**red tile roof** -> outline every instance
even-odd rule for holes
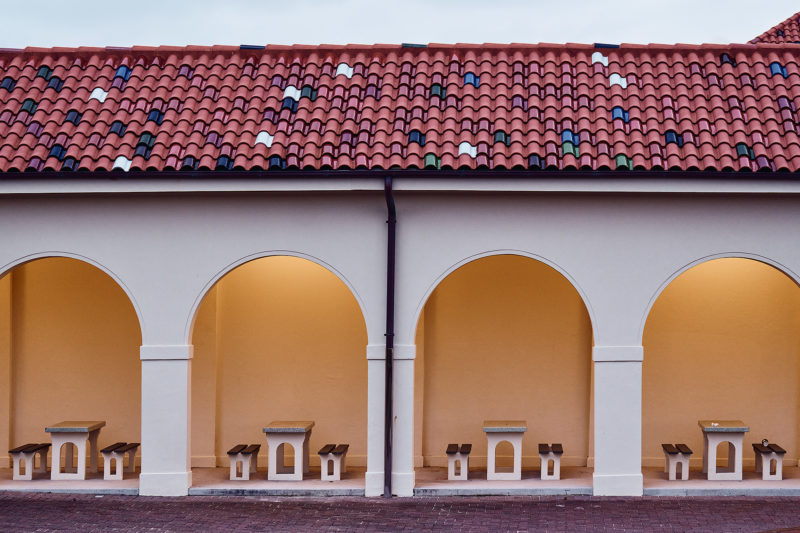
[[[763,43],[800,43],[800,13],[796,13],[779,24],[771,28],[757,37],[748,42],[752,44]]]
[[[584,45],[431,45],[421,48],[381,45],[370,46],[268,47],[258,50],[223,47],[100,49],[30,49],[0,52],[0,171],[223,169],[297,168],[301,169],[476,168],[775,170],[800,171],[800,48],[793,45],[622,45],[619,49]]]

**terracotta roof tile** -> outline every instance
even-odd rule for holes
[[[779,24],[771,28],[757,37],[748,42],[752,44],[763,43],[800,43],[800,13],[796,13]]]
[[[263,50],[216,47],[105,49],[31,49],[0,52],[0,171],[148,169],[226,169],[481,168],[775,170],[800,171],[799,107],[800,103],[800,65],[793,45],[622,45],[618,48],[542,44],[538,45],[430,45],[421,49],[396,46],[268,46]],[[784,23],[798,26],[796,17]]]

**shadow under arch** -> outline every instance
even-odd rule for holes
[[[587,295],[583,289],[573,277],[562,267],[556,263],[542,256],[516,249],[501,249],[482,252],[467,257],[452,265],[433,281],[422,297],[412,317],[410,336],[406,338],[414,339],[421,314],[432,293],[448,276],[463,266],[478,260],[489,257],[507,255],[528,258],[546,265],[558,272],[569,282],[579,295],[588,313],[594,338],[597,337],[595,314]]]
[[[637,334],[639,345],[642,345],[644,338],[644,333],[647,320],[656,301],[663,292],[674,280],[687,271],[694,267],[707,262],[719,259],[731,259],[736,258],[753,260],[764,264],[777,270],[792,280],[796,285],[800,286],[800,276],[796,273],[786,266],[770,258],[756,254],[741,252],[725,252],[723,253],[711,254],[697,259],[683,266],[671,274],[657,289],[651,297],[644,311]]]
[[[309,261],[323,268],[333,274],[346,286],[358,305],[361,313],[365,329],[367,325],[367,310],[363,300],[353,284],[337,269],[330,264],[317,257],[300,252],[287,250],[272,250],[259,252],[245,256],[227,265],[217,272],[203,287],[195,299],[187,317],[184,339],[187,344],[191,344],[191,336],[200,306],[211,289],[223,278],[238,267],[250,262],[260,259],[272,257],[293,257]]]
[[[73,259],[89,265],[98,269],[107,275],[122,289],[133,308],[136,315],[141,339],[147,338],[145,336],[143,315],[140,307],[132,291],[116,273],[101,263],[89,257],[79,254],[69,252],[57,251],[49,251],[27,255],[10,262],[0,267],[0,279],[15,268],[20,266],[40,259],[55,258],[64,258]]]

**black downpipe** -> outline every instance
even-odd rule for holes
[[[385,422],[384,445],[384,498],[392,498],[392,446],[393,424],[393,347],[394,325],[395,287],[395,272],[396,212],[392,188],[392,177],[386,176],[384,184],[385,198],[388,212],[387,269],[386,333],[385,374]]]

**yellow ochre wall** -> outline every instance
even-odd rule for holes
[[[0,383],[4,383],[4,373],[10,366],[10,389],[3,386],[3,396],[0,400],[0,414],[6,422],[7,439],[10,446],[33,442],[49,442],[49,436],[44,430],[45,426],[63,420],[105,420],[107,425],[100,432],[99,444],[103,446],[119,441],[140,441],[140,371],[139,348],[141,341],[138,319],[128,297],[112,278],[97,268],[77,260],[64,258],[46,258],[22,265],[0,280]],[[7,393],[11,401],[10,415],[6,415],[3,408]]]
[[[751,443],[767,438],[787,449],[786,461],[793,465],[798,455],[798,388],[800,377],[800,291],[792,280],[772,267],[753,260],[732,258],[710,261],[690,269],[675,279],[657,299],[647,320],[644,335],[643,390],[643,465],[648,466],[664,466],[660,443],[686,442],[693,450],[693,466],[700,464],[702,457],[702,434],[696,422],[700,419],[742,419],[752,430],[745,437],[745,465],[753,465]]]
[[[586,465],[589,449],[590,376],[592,337],[590,319],[581,298],[570,282],[554,269],[540,262],[519,256],[503,255],[480,259],[463,266],[447,277],[434,291],[426,304],[418,328],[418,339],[425,347],[417,352],[417,365],[425,369],[417,372],[418,412],[423,412],[422,435],[418,441],[424,465],[445,466],[447,443],[473,443],[472,465],[485,467],[487,446],[481,423],[486,419],[526,419],[529,425],[523,441],[523,466],[538,465],[538,442],[562,442],[565,448],[564,465]],[[424,328],[424,341],[419,333]]]
[[[211,454],[215,454],[217,465],[227,466],[226,450],[239,443],[262,443],[261,455],[266,456],[267,448],[262,428],[272,420],[315,420],[310,445],[313,452],[326,443],[349,443],[348,464],[363,467],[366,463],[367,383],[366,330],[360,308],[347,286],[332,273],[308,260],[291,257],[271,257],[252,261],[230,272],[217,283],[215,293],[204,299],[199,310],[193,333],[194,352],[192,381],[193,435],[192,450],[193,466],[210,466]],[[319,457],[312,452],[311,463],[319,465]]]

